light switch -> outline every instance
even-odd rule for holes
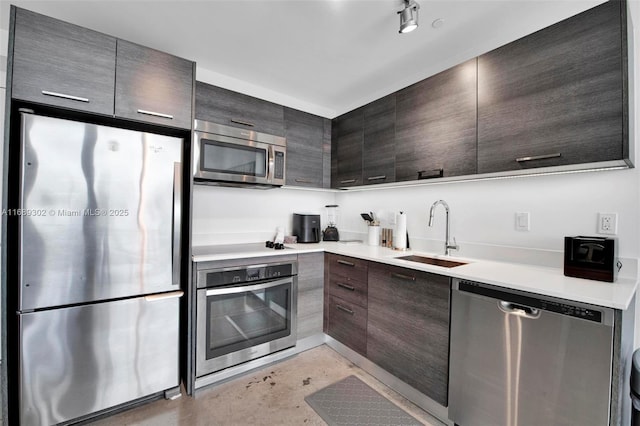
[[[530,213],[528,212],[516,212],[516,221],[515,219],[516,224],[515,228],[519,231],[530,231]]]

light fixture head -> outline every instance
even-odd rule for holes
[[[418,10],[420,6],[413,0],[404,0],[404,9],[398,12],[400,16],[400,26],[399,33],[406,33],[410,32],[414,30],[418,27]]]

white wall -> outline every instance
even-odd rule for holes
[[[308,191],[282,188],[265,190],[244,188],[231,188],[195,185],[193,195],[193,246],[203,245],[254,242],[260,242],[273,239],[277,227],[283,227],[286,235],[291,235],[292,213],[304,213],[321,214],[323,228],[326,222],[324,205],[334,204],[335,192]]]

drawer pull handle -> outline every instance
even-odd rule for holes
[[[342,311],[351,315],[354,315],[354,311],[342,306],[338,304],[336,304],[336,308]]]
[[[346,261],[344,260],[337,260],[337,263],[341,264],[346,266],[355,267],[355,263]]]
[[[384,180],[386,179],[386,175],[379,175],[381,176],[376,176],[368,177],[367,180],[369,181]]]
[[[436,169],[429,171],[424,170],[416,172],[418,173],[418,179],[427,179],[443,177],[444,173],[444,169],[442,168],[438,168],[440,169]],[[430,174],[425,174],[428,173]]]
[[[139,109],[136,111],[140,114],[148,115],[163,118],[172,119],[175,118],[171,115],[152,111]]]
[[[340,183],[343,184],[355,183],[358,180],[356,179],[348,179],[346,180],[341,180]]]
[[[308,179],[297,178],[296,177],[295,182],[300,183],[312,183],[312,181]]]
[[[541,155],[535,156],[531,156],[516,158],[515,161],[518,162],[524,162],[531,161],[548,159],[557,158],[561,157],[561,153],[553,153],[551,154]]]
[[[351,291],[355,291],[355,287],[342,283],[337,283],[337,286],[345,289]]]
[[[250,127],[254,127],[254,124],[249,122],[237,119],[231,119],[229,120],[233,123],[242,125]]]
[[[43,95],[61,98],[76,101],[82,102],[89,103],[89,99],[87,98],[70,95],[61,93],[42,90],[41,92]]]
[[[397,278],[410,281],[414,281],[417,279],[413,276],[410,276],[398,273],[391,273],[391,276]]]

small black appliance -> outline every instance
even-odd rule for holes
[[[617,249],[617,238],[611,238],[592,237],[582,236],[576,236],[574,237],[565,237],[564,252],[564,275],[566,276],[611,282],[615,281],[618,270]]]
[[[339,233],[337,227],[338,205],[326,205],[327,213],[328,224],[327,228],[323,232],[323,241],[339,241]]]
[[[293,219],[292,234],[297,236],[297,243],[316,243],[320,242],[320,215],[314,214],[303,214],[293,213]]]

